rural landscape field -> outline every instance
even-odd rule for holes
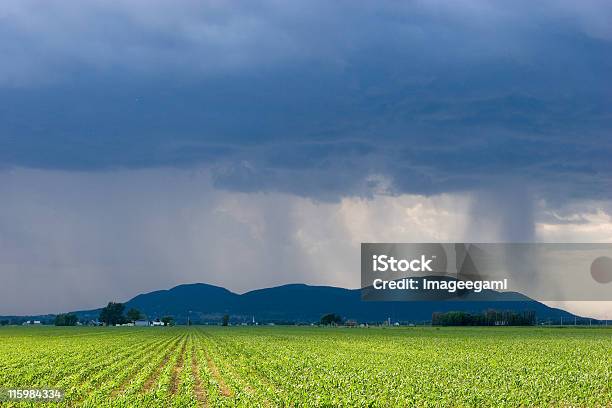
[[[427,327],[391,328],[255,327],[192,327],[163,328],[4,328],[0,330],[0,388],[58,388],[65,392],[63,402],[29,403],[38,406],[182,406],[471,406],[612,406],[612,330],[605,328],[437,328]],[[29,406],[25,403],[4,402],[2,406]]]

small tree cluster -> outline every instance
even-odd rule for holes
[[[68,313],[64,314],[58,314],[55,318],[53,323],[57,326],[74,326],[78,323],[78,318],[76,314],[72,313]]]
[[[321,317],[320,322],[321,325],[338,325],[342,324],[343,320],[341,316],[333,313],[331,313],[325,315]]]
[[[122,303],[109,302],[107,306],[102,309],[99,316],[99,320],[107,325],[124,324],[127,320],[123,314],[125,307]]]
[[[132,322],[137,321],[135,320],[140,320],[144,318],[144,316],[138,309],[132,308],[127,312],[127,319]]]
[[[460,311],[452,311],[444,313],[436,312],[432,314],[432,325],[453,326],[492,326],[496,325],[519,326],[524,326],[535,325],[536,321],[535,311],[514,312],[512,311],[504,311],[488,310],[480,314],[472,314]]]

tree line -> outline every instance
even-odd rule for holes
[[[105,324],[108,326],[112,326],[119,324],[133,323],[138,320],[146,319],[145,315],[135,308],[131,308],[125,314],[125,304],[114,302],[109,302],[106,307],[102,308],[98,318],[100,322]],[[57,326],[76,326],[79,320],[77,315],[73,313],[63,313],[55,316],[54,323]],[[175,322],[172,316],[164,316],[161,320],[166,325],[171,325]]]
[[[432,325],[445,326],[494,326],[498,325],[509,326],[530,326],[536,324],[536,318],[535,311],[525,311],[521,312],[507,311],[488,310],[479,314],[473,314],[461,311],[435,312],[432,315]]]
[[[138,320],[146,319],[146,316],[137,309],[133,308],[129,309],[124,316],[125,304],[114,302],[109,302],[101,311],[99,317],[99,321],[106,324],[108,326],[119,324],[133,323]],[[171,316],[165,316],[160,319],[166,325],[174,325],[174,318]]]

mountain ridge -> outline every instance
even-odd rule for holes
[[[461,311],[478,313],[488,309],[517,311],[534,310],[539,319],[571,319],[580,317],[560,309],[552,308],[518,293],[509,292],[505,293],[493,292],[469,295],[470,300],[459,301],[455,300],[422,300],[406,302],[380,301],[361,301],[361,289],[349,289],[340,287],[294,283],[272,287],[256,289],[239,294],[222,287],[205,283],[189,283],[137,295],[125,302],[126,309],[135,308],[141,311],[150,319],[160,318],[167,315],[173,316],[178,323],[185,323],[188,319],[196,323],[218,323],[224,314],[230,315],[232,322],[241,323],[256,321],[263,323],[317,323],[321,316],[327,313],[338,313],[344,318],[360,322],[375,323],[390,320],[405,323],[420,323],[429,321],[433,312]],[[97,320],[101,308],[75,311],[79,318],[85,320]],[[53,314],[26,316],[32,318],[39,317],[49,319]]]
[[[477,313],[489,309],[519,311],[534,310],[539,318],[546,319],[573,318],[577,316],[563,310],[550,307],[520,294],[495,292],[494,297],[499,300],[491,300],[491,294],[483,294],[473,300],[460,301],[368,302],[361,300],[361,289],[350,289],[331,286],[294,283],[267,288],[256,289],[240,294],[219,286],[204,283],[180,284],[172,288],[140,294],[125,302],[126,310],[133,307],[139,309],[150,318],[157,318],[167,315],[172,315],[180,322],[186,322],[188,318],[193,322],[202,323],[218,323],[224,314],[229,314],[233,322],[250,322],[254,319],[259,322],[294,323],[316,323],[322,315],[328,313],[336,313],[347,319],[363,322],[382,322],[389,318],[395,321],[416,323],[430,320],[433,312],[443,312],[455,310]],[[81,317],[96,319],[100,309],[75,312]]]

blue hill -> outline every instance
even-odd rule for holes
[[[535,311],[538,319],[573,319],[574,315],[559,309],[552,308],[519,294],[507,293],[482,294],[474,297],[472,301],[425,301],[403,302],[365,302],[361,300],[360,290],[325,286],[313,286],[302,284],[292,284],[256,290],[239,295],[221,287],[201,283],[180,285],[168,290],[161,290],[139,295],[126,302],[126,308],[137,308],[151,318],[173,315],[178,322],[185,322],[189,315],[194,322],[205,323],[218,323],[224,314],[229,314],[233,322],[250,322],[254,317],[257,322],[306,323],[317,322],[324,313],[336,313],[347,319],[352,319],[361,322],[381,322],[390,317],[393,321],[418,323],[430,320],[433,312],[457,311],[480,312],[488,309],[521,311],[530,310]],[[77,312],[81,317],[97,318],[100,309]]]

